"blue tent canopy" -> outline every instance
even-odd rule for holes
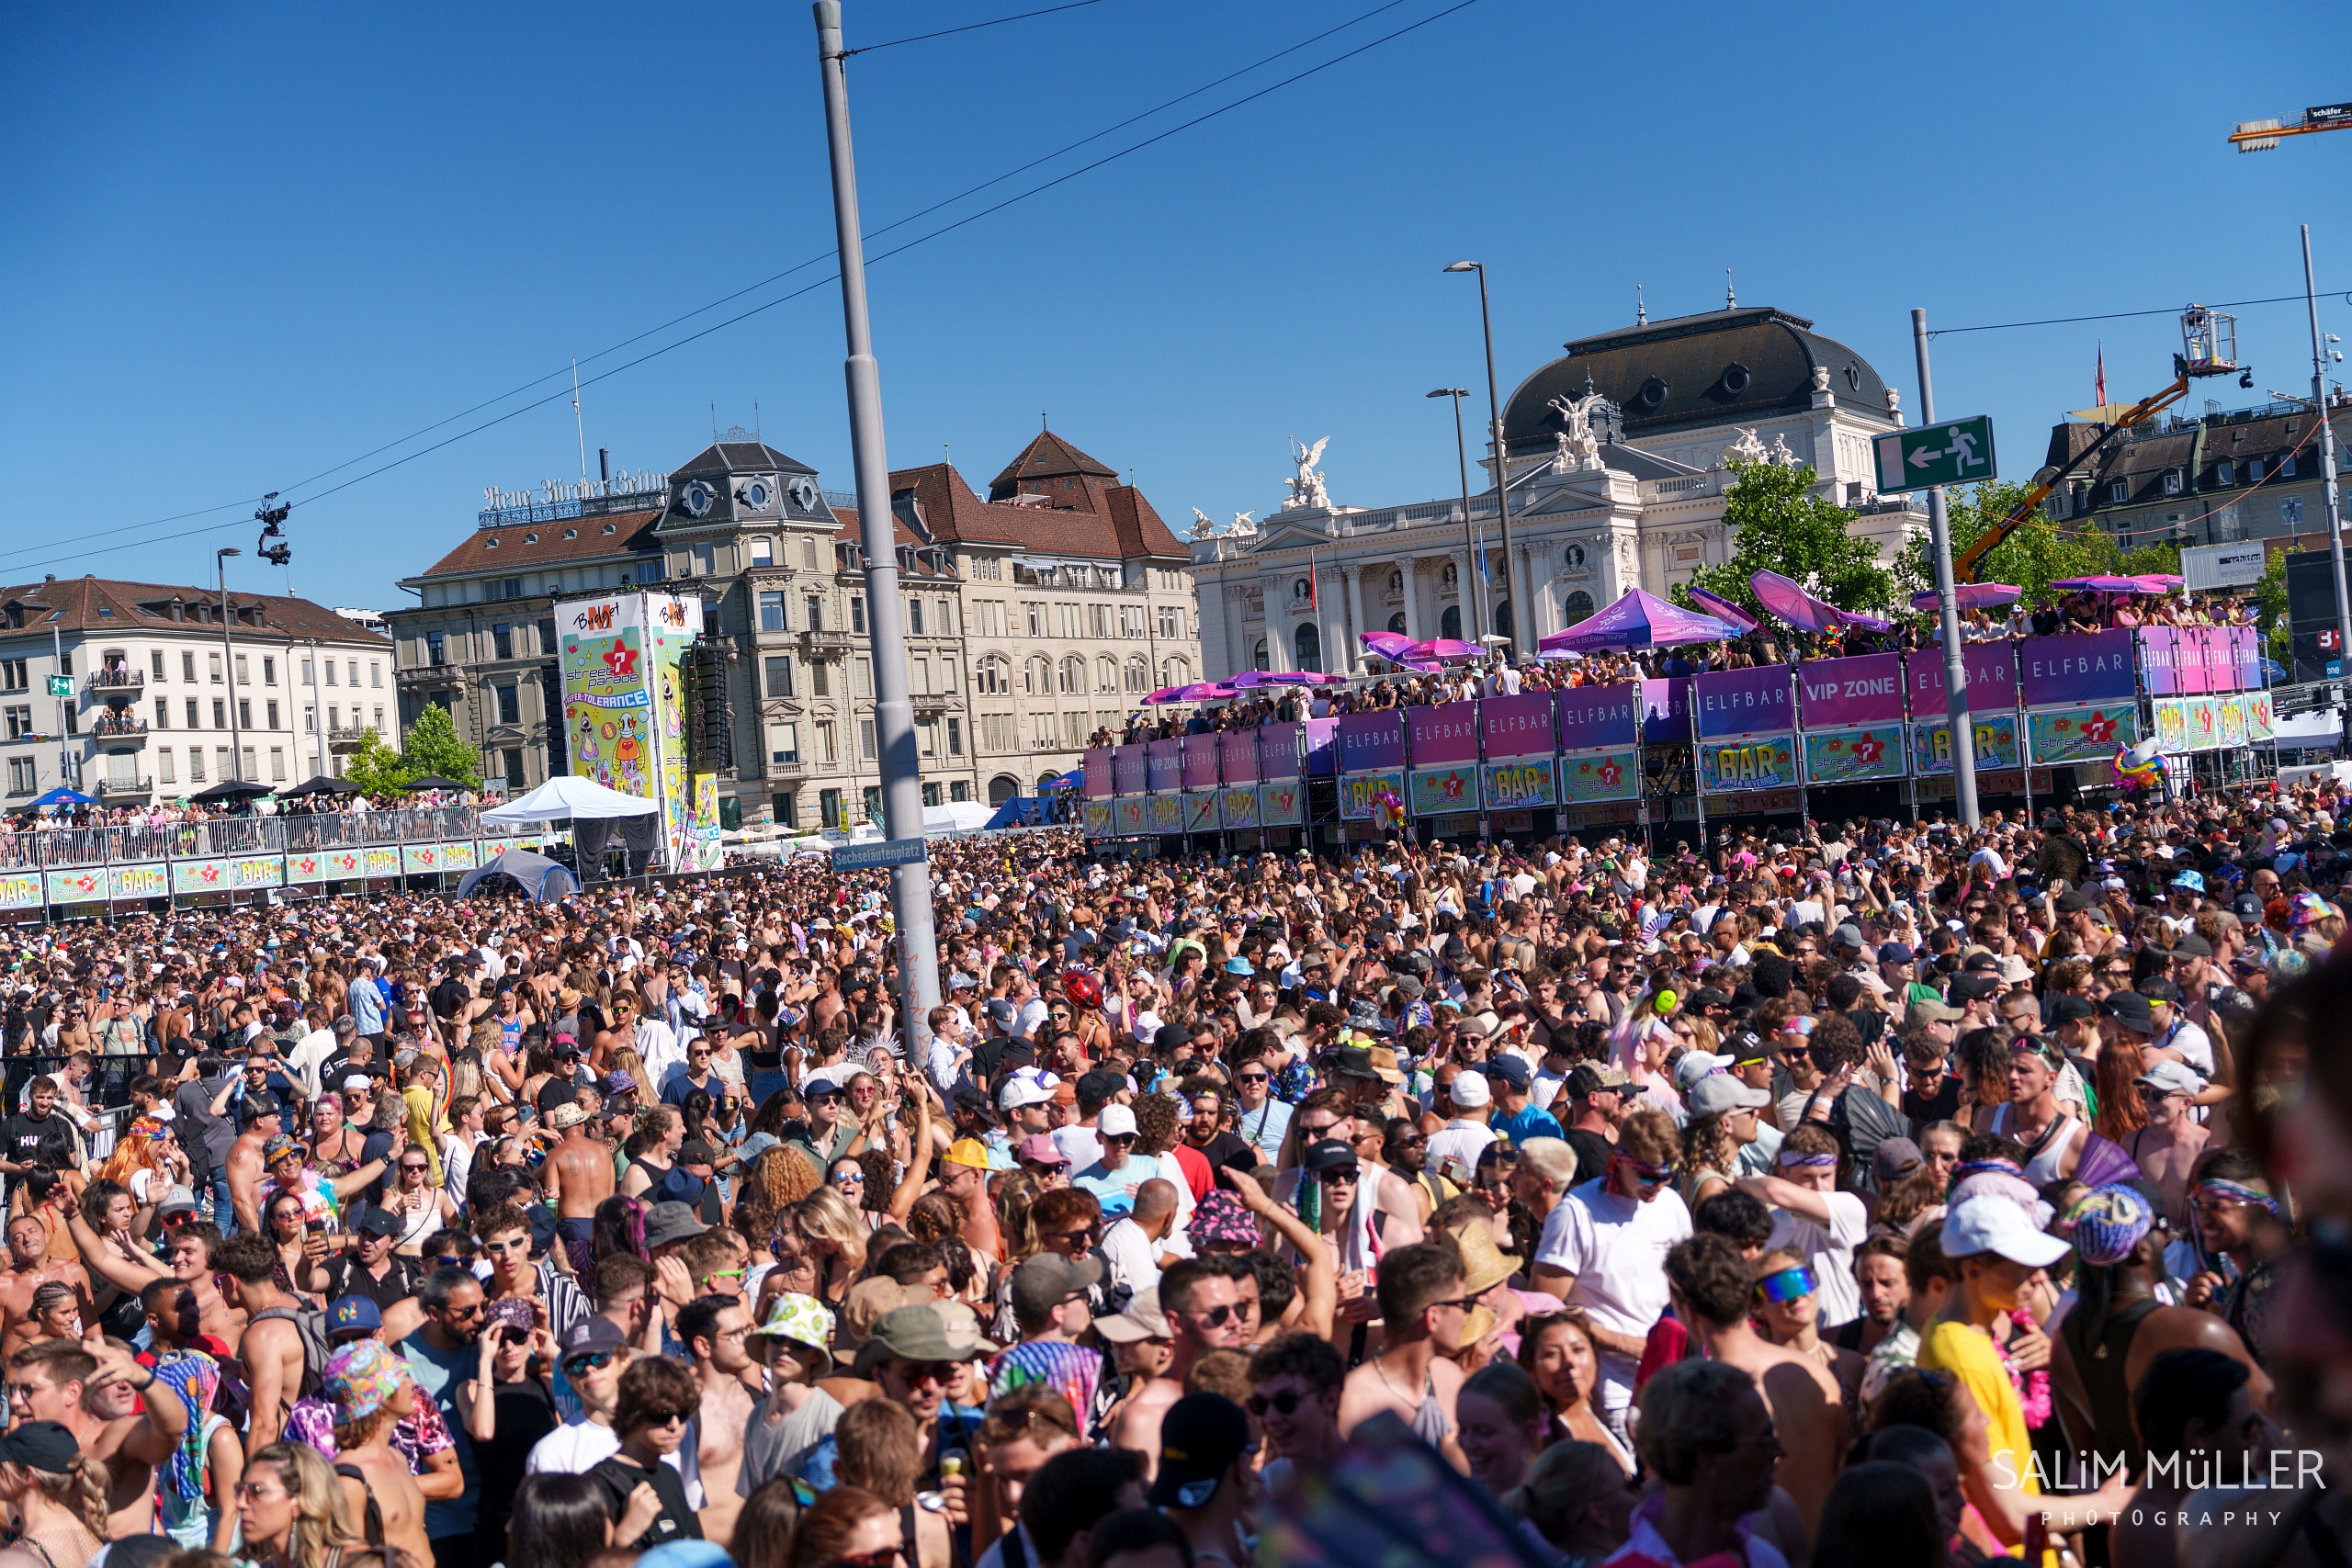
[[[29,803],[28,808],[39,809],[67,806],[84,806],[98,804],[95,798],[61,785]]]
[[[1083,788],[1084,775],[1082,767],[1069,772],[1046,783],[1043,787],[1048,789],[1073,789]]]
[[[492,861],[468,873],[459,883],[458,897],[465,897],[478,884],[489,877],[502,875],[514,879],[536,902],[550,902],[578,890],[578,881],[570,870],[548,857],[520,849],[507,851]]]

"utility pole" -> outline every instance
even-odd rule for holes
[[[69,789],[78,788],[80,775],[73,748],[74,742],[67,725],[68,705],[75,700],[68,690],[59,693],[59,732],[61,770],[60,785]],[[62,644],[62,627],[52,624],[54,666],[61,676],[64,676],[65,665]]]
[[[326,760],[329,739],[326,728],[326,715],[321,700],[319,679],[319,651],[315,637],[307,642],[311,656],[309,663],[312,702],[311,725],[315,738],[316,768],[314,777],[324,777],[327,773]]]
[[[1466,468],[1466,445],[1463,424],[1461,401],[1467,394],[1467,389],[1442,388],[1425,394],[1431,399],[1442,396],[1452,398],[1457,432],[1457,455],[1460,470],[1465,543],[1474,567],[1477,560],[1479,542],[1472,523],[1469,489]],[[1472,606],[1470,639],[1482,645],[1486,633],[1483,595],[1473,597],[1464,592]],[[1408,581],[1405,591],[1411,593],[1411,585]]]
[[[2336,651],[2338,671],[2352,674],[2346,662],[2352,660],[2352,595],[2348,597],[2335,441],[2324,384],[2325,351],[2317,314],[2313,266],[2308,224],[2301,226],[2312,355],[2312,406],[2318,421],[2338,644]]]
[[[216,551],[216,567],[220,587],[224,661],[224,681],[227,690],[227,711],[232,736],[231,779],[242,782],[242,752],[236,676],[231,626],[230,600],[225,584],[225,558],[243,555],[238,547],[224,547]]]
[[[813,9],[819,41],[848,353],[845,374],[876,697],[875,711],[888,838],[922,841],[923,820],[890,502],[878,372],[871,337],[845,74],[840,0],[816,0]],[[892,867],[892,897],[899,947],[901,1006],[910,1061],[921,1064],[929,1043],[928,1014],[941,1000],[930,873],[926,859]]]
[[[1944,489],[1938,485],[1928,490],[1929,523],[1939,602],[1947,690],[1948,730],[1952,750],[1956,811],[1964,827],[1973,830],[1980,823],[1973,755],[1973,741]],[[1935,422],[1925,309],[1914,309],[1911,313],[1920,393],[1919,423],[1924,426]]]
[[[1493,348],[1487,275],[1483,263],[1467,260],[1455,262],[1442,270],[1449,272],[1475,271],[1478,278],[1490,401],[1492,451],[1495,464],[1495,487],[1503,563],[1504,609],[1513,626],[1506,646],[1510,663],[1520,663],[1519,643],[1523,632],[1515,606],[1511,533],[1508,515],[1507,467],[1504,440],[1504,423],[1500,410]],[[1483,596],[1487,576],[1483,559],[1473,559],[1473,569],[1480,582],[1477,590]]]

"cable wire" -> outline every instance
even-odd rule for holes
[[[841,51],[842,58],[863,53],[995,27],[1010,23],[1080,8],[1101,3],[1101,0],[1072,0],[1068,4],[904,38]]]
[[[2142,317],[2182,314],[2182,308],[2159,309],[2101,313],[2032,321],[1984,324],[1928,330],[1928,337],[1963,333],[2069,324]],[[2208,309],[2226,310],[2284,302],[2303,303],[2307,298],[2303,293],[2288,296],[2222,302]],[[2346,291],[2342,297],[2347,304],[2352,304],[2352,291]]]

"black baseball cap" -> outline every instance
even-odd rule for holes
[[[1202,1508],[1213,1499],[1226,1472],[1243,1456],[1250,1443],[1249,1420],[1239,1406],[1218,1393],[1202,1393],[1184,1395],[1168,1409],[1160,1426],[1160,1456],[1157,1477],[1148,1500],[1156,1507]]]
[[[69,1429],[58,1422],[39,1420],[26,1422],[0,1437],[0,1462],[13,1462],[44,1473],[62,1474],[70,1472],[80,1452],[80,1444]]]
[[[2103,1016],[2114,1019],[2128,1028],[2143,1034],[2154,1034],[2154,1021],[2148,999],[2135,992],[2123,991],[2110,994],[2102,1005]]]
[[[2087,998],[2073,995],[2061,995],[2052,1001],[2050,1022],[2054,1025],[2066,1022],[2091,1019],[2097,1016],[2097,1010]]]

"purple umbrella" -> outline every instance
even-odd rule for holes
[[[1755,630],[1758,624],[1754,617],[1736,604],[1703,589],[1689,588],[1689,596],[1700,610],[1743,630]]]
[[[1159,689],[1140,699],[1146,704],[1171,704],[1231,699],[1238,694],[1234,686],[1203,682]]]
[[[1373,631],[1360,634],[1360,641],[1368,652],[1393,662],[1400,662],[1412,656],[1409,651],[1415,645],[1412,639],[1401,634],[1388,631]]]
[[[1449,638],[1437,638],[1413,643],[1404,651],[1403,660],[1436,660],[1441,662],[1478,660],[1486,658],[1486,650],[1477,644]]]
[[[1796,629],[1818,634],[1840,624],[1883,631],[1890,626],[1882,618],[1846,611],[1806,593],[1799,584],[1780,574],[1763,570],[1751,575],[1750,587],[1766,611]]]
[[[1539,640],[1539,653],[1577,652],[1676,645],[1737,638],[1740,629],[1709,615],[1679,608],[1634,588],[1605,608],[1583,621]]]
[[[2021,596],[2021,588],[2007,584],[1965,582],[1954,585],[1958,607],[1962,611],[1996,608],[2011,604]],[[1911,602],[1916,611],[1932,614],[1939,606],[1939,596],[1937,591],[1929,590],[1913,596]]]
[[[2052,582],[2052,590],[2061,592],[2084,592],[2116,594],[2143,594],[2162,591],[2150,588],[2145,581],[2134,577],[2094,575]]]
[[[1266,686],[1316,686],[1345,683],[1347,677],[1330,672],[1301,671],[1274,672],[1251,671],[1232,679],[1231,684],[1238,689],[1248,690]]]
[[[2183,580],[2180,576],[2165,574],[2135,574],[2134,580],[2144,585],[2150,592],[2165,593],[2179,590],[2183,587]]]

